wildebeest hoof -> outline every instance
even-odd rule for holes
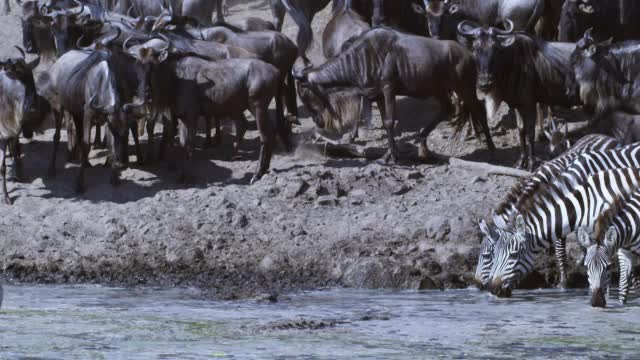
[[[75,186],[75,190],[76,194],[83,194],[85,191],[86,190],[84,184],[83,184],[80,183]]]
[[[251,180],[250,179],[250,184],[252,185],[258,181],[262,178],[262,175],[260,174],[254,174]]]
[[[4,201],[5,206],[6,205],[13,205],[13,202],[9,196],[5,196],[3,201]]]
[[[118,174],[112,174],[110,178],[110,184],[113,186],[117,186],[121,184],[121,182],[120,178]]]
[[[389,150],[384,156],[376,161],[378,164],[385,165],[395,165],[397,162],[397,155],[393,153]]]

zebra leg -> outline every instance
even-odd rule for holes
[[[618,257],[620,269],[619,292],[619,301],[622,305],[626,303],[630,287],[632,286],[633,268],[633,254],[628,251],[623,249],[619,249],[617,253],[618,253]]]
[[[566,253],[566,238],[558,238],[555,242],[555,252],[556,258],[558,265],[560,274],[560,278],[558,286],[561,288],[566,288],[567,283],[566,260],[567,262]]]

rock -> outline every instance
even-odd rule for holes
[[[413,171],[415,172],[411,172],[407,173],[406,178],[406,179],[411,180],[416,180],[424,178],[424,176],[421,172],[417,171]]]
[[[356,190],[352,190],[349,195],[353,197],[365,197],[366,195],[366,191],[362,189],[354,189]]]
[[[412,187],[405,184],[400,187],[401,188],[397,190],[392,193],[392,194],[397,196],[399,195],[403,195],[407,193],[412,190]]]
[[[434,239],[439,242],[443,241],[448,234],[450,233],[451,229],[448,217],[441,216],[437,216],[428,220],[427,225],[426,223],[427,236]]]
[[[425,276],[424,278],[420,280],[417,286],[418,291],[419,290],[433,290],[437,289],[441,290],[443,289],[442,285],[437,284],[435,281],[430,278]]]
[[[234,216],[234,219],[231,225],[237,228],[241,228],[242,229],[248,226],[249,222],[247,218],[244,214],[241,214]]]
[[[338,200],[335,196],[331,195],[324,195],[326,196],[321,196],[316,200],[316,204],[320,206],[334,206],[339,204]]]

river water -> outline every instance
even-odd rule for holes
[[[5,300],[0,313],[0,358],[157,359],[177,358],[182,359],[216,358],[225,359],[355,359],[484,358],[583,358],[589,356],[600,358],[640,358],[640,299],[624,307],[615,305],[604,310],[590,308],[585,290],[556,290],[516,291],[511,299],[498,299],[478,290],[430,291],[423,292],[337,289],[290,294],[274,304],[251,301],[215,301],[203,299],[199,291],[192,289],[111,288],[96,286],[5,286]],[[278,330],[272,325],[300,319],[336,321],[335,327],[312,330]]]

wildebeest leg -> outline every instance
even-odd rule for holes
[[[283,87],[284,86],[280,85],[277,87],[275,100],[276,104],[276,130],[282,142],[282,144],[286,152],[290,152],[291,148],[290,136],[291,132],[291,123],[287,122],[284,115],[283,94]]]
[[[20,142],[17,136],[13,141],[13,154],[15,174],[15,181],[20,182],[25,181],[24,173],[24,169],[21,157],[21,147]]]
[[[528,170],[533,171],[537,164],[538,160],[535,156],[535,141],[536,123],[535,106],[525,110],[524,114],[522,114],[524,118],[524,124],[527,138],[528,154]]]
[[[8,141],[6,140],[0,140],[0,170],[2,173],[3,198],[5,205],[12,205],[12,202],[8,194],[7,185],[7,177],[5,160],[6,156],[7,145]]]
[[[395,164],[398,160],[398,158],[394,135],[395,133],[395,93],[388,84],[383,91],[384,93],[385,111],[383,115],[383,125],[387,133],[388,141],[388,152],[380,159],[382,163],[389,164]]]
[[[211,124],[212,120],[211,117],[200,117],[204,120],[205,126],[205,137],[204,148],[208,148],[212,147],[211,130]]]
[[[272,154],[275,137],[274,131],[268,117],[267,104],[263,104],[258,101],[254,107],[257,128],[260,134],[260,152],[257,170],[251,180],[251,184],[259,180],[266,172],[269,168]]]
[[[144,163],[142,152],[140,145],[139,138],[138,125],[137,121],[131,121],[130,124],[130,130],[133,137],[135,147],[136,155],[136,161],[138,166],[142,166]],[[124,158],[128,163],[128,156]]]
[[[96,124],[95,128],[96,128],[95,132],[94,145],[94,149],[103,149],[105,148],[105,144],[102,137],[102,125],[98,124]]]
[[[472,122],[475,126],[479,125],[484,135],[486,144],[488,149],[492,152],[494,152],[496,148],[491,136],[487,118],[487,114],[483,108],[481,103],[477,98],[475,93],[475,89],[470,89],[469,92],[473,92],[473,94],[465,94],[462,100],[465,104],[463,106],[468,108],[468,112],[470,113],[472,118]]]
[[[520,157],[516,166],[517,167],[523,169],[527,167],[527,145],[526,140],[527,142],[526,130],[522,113],[523,110],[520,108],[516,108],[515,111],[517,123],[520,145]]]
[[[156,157],[155,150],[155,127],[157,119],[161,114],[157,111],[153,111],[151,115],[148,119],[146,124],[146,128],[148,139],[146,159],[150,163],[154,161]]]
[[[53,114],[55,123],[55,132],[53,138],[53,150],[49,166],[48,175],[52,177],[56,175],[56,163],[57,151],[60,140],[60,136],[62,120],[62,114],[54,110]]]
[[[290,70],[286,76],[285,95],[285,101],[287,109],[287,118],[294,118],[289,122],[291,122],[297,125],[301,125],[298,119],[299,114],[298,111],[297,95],[295,85],[295,80],[292,75]]]
[[[191,176],[190,172],[191,168],[191,162],[193,155],[194,148],[193,143],[196,133],[198,116],[193,116],[187,115],[184,119],[180,119],[178,130],[179,134],[180,144],[183,150],[183,157],[181,173],[178,179],[178,183],[188,184],[191,180]]]
[[[82,130],[83,134],[81,134],[82,140],[82,145],[81,164],[78,176],[76,182],[75,191],[79,194],[85,192],[84,176],[85,178],[85,169],[91,166],[88,161],[91,144],[90,140],[91,136],[90,129],[91,131],[91,116],[89,111],[85,111],[84,119],[82,125]]]
[[[286,13],[286,9],[280,0],[270,0],[271,4],[271,9],[275,27],[277,32],[281,32],[283,27],[284,19]]]
[[[219,23],[224,23],[225,21],[224,17],[223,4],[223,0],[215,0],[216,2],[216,22]]]
[[[243,112],[242,113],[234,117],[235,135],[236,141],[235,139],[233,150],[233,155],[237,154],[238,151],[243,141],[246,132],[248,127],[248,122]]]

